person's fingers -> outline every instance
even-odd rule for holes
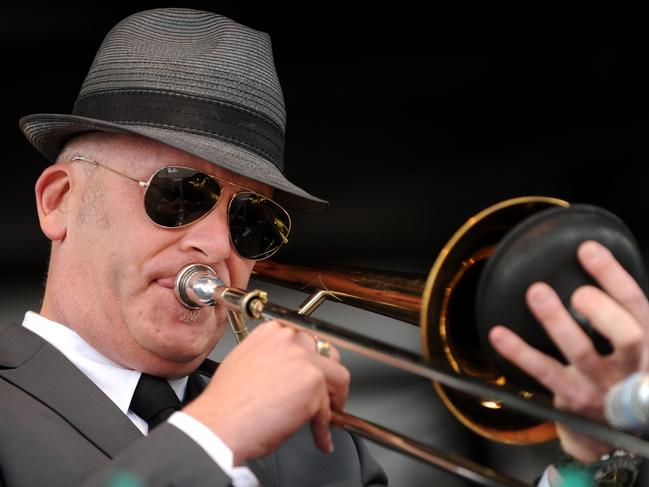
[[[575,432],[566,427],[561,423],[557,423],[557,432],[563,449],[573,457],[582,462],[586,463],[593,462],[603,454],[611,451],[612,446],[590,437]],[[556,408],[572,410],[597,420],[602,420],[599,414],[594,414],[591,408],[581,410],[575,407],[575,403],[568,398],[559,397],[555,397],[554,404]]]
[[[592,382],[573,367],[567,366],[531,347],[524,341],[510,330],[499,325],[490,331],[490,339],[495,348],[506,358],[514,363],[553,393],[556,406],[584,414],[594,418],[599,418],[601,414],[603,395],[602,389]]]
[[[647,333],[649,329],[649,302],[639,285],[617,261],[607,248],[595,241],[586,241],[579,246],[577,254],[580,262],[585,269],[601,286],[609,294],[626,309],[630,312],[633,317],[639,322]]]
[[[295,332],[290,328],[282,326],[280,322],[276,320],[271,320],[263,322],[256,326],[250,336],[254,333],[258,340],[266,339],[279,331],[286,328],[286,332]]]
[[[534,315],[541,323],[553,341],[566,359],[586,375],[590,377],[598,377],[602,372],[603,362],[602,358],[597,352],[590,338],[576,322],[565,308],[558,296],[551,287],[544,283],[539,282],[532,285],[528,290],[526,297],[530,309]]]
[[[332,415],[329,394],[324,390],[321,397],[320,407],[318,411],[313,417],[310,423],[313,438],[316,446],[322,451],[326,453],[331,453],[333,450],[333,445],[331,433],[331,423]]]
[[[300,344],[307,350],[312,350],[317,353],[318,351],[318,337],[314,335],[310,334],[306,332],[299,331],[298,333]],[[340,354],[336,348],[333,345],[329,344],[328,353],[328,358],[336,362],[340,362]],[[325,340],[320,340],[325,343],[329,343]]]
[[[587,318],[590,324],[602,335],[610,341],[614,349],[614,354],[618,364],[627,364],[629,369],[620,372],[629,373],[636,370],[645,345],[645,333],[642,327],[630,313],[614,300],[599,289],[591,286],[583,286],[573,293],[572,302],[575,309]]]
[[[507,328],[500,326],[494,326],[489,334],[489,339],[496,350],[502,355],[555,394],[568,394],[573,388],[573,384],[564,373],[564,365],[555,359],[546,355],[529,345],[517,335]]]
[[[340,364],[341,358],[339,351],[332,345],[331,345],[328,358]]]
[[[343,410],[348,396],[351,379],[348,369],[339,363],[331,360],[327,357],[317,356],[316,359],[317,363],[325,377],[328,393],[330,397],[332,409],[339,411]]]
[[[317,354],[316,338],[306,332],[296,331],[296,339],[303,348],[308,352],[313,354],[313,362],[320,370],[324,376],[328,393],[330,397],[331,407],[336,410],[342,411],[346,402],[348,396],[350,381],[350,374],[347,368],[340,364],[340,357],[338,352],[332,345],[329,356],[325,356]]]

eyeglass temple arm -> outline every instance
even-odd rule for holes
[[[149,183],[137,179],[127,175],[108,166],[93,160],[91,160],[81,156],[75,156],[71,161],[81,161],[89,163],[98,167],[102,167],[116,174],[120,175],[138,183],[142,187],[147,187]]]

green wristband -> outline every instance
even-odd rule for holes
[[[622,450],[616,450],[608,454],[604,455],[597,461],[586,464],[571,460],[554,464],[560,476],[559,484],[552,487],[629,487],[633,486],[638,476],[641,459],[636,456]]]

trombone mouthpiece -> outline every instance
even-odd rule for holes
[[[174,289],[175,296],[181,304],[190,309],[197,309],[202,307],[215,305],[214,295],[215,291],[218,286],[223,286],[224,282],[219,278],[211,267],[201,264],[191,264],[182,268],[178,273],[175,280]]]

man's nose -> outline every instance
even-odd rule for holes
[[[227,205],[225,201],[219,201],[215,208],[207,215],[187,227],[185,235],[181,242],[181,250],[188,252],[193,252],[197,253],[208,262],[215,262],[225,260],[231,255],[232,251],[227,214]]]

